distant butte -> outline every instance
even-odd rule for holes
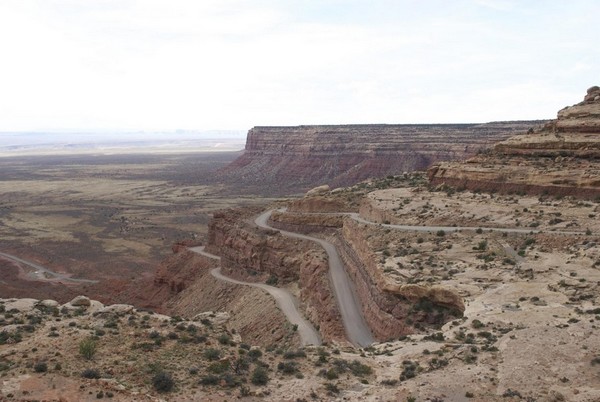
[[[560,110],[556,120],[551,121],[538,130],[531,130],[526,134],[518,135],[498,143],[489,152],[478,155],[462,163],[452,162],[443,162],[431,167],[428,172],[430,182],[434,185],[444,185],[460,189],[514,193],[566,196],[591,199],[600,197],[600,87],[594,86],[589,88],[583,102]]]
[[[247,185],[255,185],[279,193],[304,191],[318,185],[327,184],[332,188],[351,185],[366,179],[425,169],[433,163],[442,161],[459,160],[475,155],[480,150],[515,134],[543,124],[548,121],[514,121],[477,124],[346,125],[311,125],[280,127],[255,127],[249,130],[244,154],[220,172],[221,176],[230,181],[239,181]]]

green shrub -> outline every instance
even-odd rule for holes
[[[254,369],[254,370],[251,377],[251,382],[256,385],[265,385],[268,383],[269,379],[268,373],[266,369],[263,367],[259,366]]]
[[[48,368],[46,362],[36,362],[34,366],[34,371],[38,373],[46,372]]]
[[[478,329],[484,327],[484,325],[480,320],[476,319],[474,319],[471,324],[472,327],[476,329]]]
[[[338,386],[336,384],[330,383],[326,383],[325,386],[325,388],[329,394],[333,395],[335,394],[339,394],[340,390]]]
[[[204,350],[203,354],[205,358],[211,361],[217,360],[220,359],[221,355],[221,351],[217,349],[211,348],[207,348],[209,349]]]
[[[252,349],[248,352],[248,356],[252,359],[254,360],[260,358],[262,355],[262,351],[259,349]]]
[[[295,362],[280,362],[277,367],[277,369],[285,374],[295,374],[298,370],[297,363]]]
[[[83,378],[92,379],[96,379],[100,378],[100,374],[98,370],[97,369],[87,368],[81,374],[81,375]]]
[[[210,374],[201,378],[200,383],[200,384],[205,385],[216,385],[220,382],[220,378],[219,377],[215,375]]]
[[[96,341],[92,338],[86,338],[79,343],[79,353],[87,360],[91,360],[94,356],[97,350],[97,345]]]
[[[302,350],[297,350],[295,351],[286,351],[283,355],[284,358],[287,359],[304,358],[307,356],[305,352]]]
[[[153,376],[152,383],[155,389],[159,392],[168,392],[172,390],[175,384],[174,380],[170,374],[166,372],[162,371]]]
[[[353,360],[349,365],[349,369],[355,376],[360,377],[372,374],[372,369],[370,366],[363,364],[357,360]]]
[[[217,362],[215,362],[209,365],[207,369],[210,372],[216,374],[220,374],[224,373],[228,371],[230,367],[229,361],[225,360]]]
[[[219,344],[220,343],[224,345],[228,345],[232,343],[232,341],[231,337],[225,334],[223,334],[218,337]]]

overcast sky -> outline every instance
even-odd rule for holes
[[[586,88],[600,83],[600,23],[600,1],[556,0],[436,0],[296,0],[0,0],[0,130],[89,129],[247,129],[255,125],[294,125],[299,124],[481,122],[500,120],[554,118],[559,108],[582,101]]]

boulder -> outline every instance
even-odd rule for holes
[[[77,307],[88,307],[92,304],[89,298],[85,296],[79,296],[75,297],[69,304],[72,306]]]

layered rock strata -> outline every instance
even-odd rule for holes
[[[366,321],[377,339],[384,340],[416,332],[423,327],[437,327],[449,320],[461,315],[464,310],[462,299],[455,291],[439,286],[427,286],[411,284],[400,285],[387,281],[365,237],[365,231],[352,218],[339,214],[289,213],[273,212],[271,225],[280,229],[306,233],[322,233],[335,243],[356,288]],[[259,229],[250,224],[237,211],[226,211],[216,215],[209,233],[211,251],[221,255],[223,267],[227,269],[231,276],[247,275],[250,268],[257,278],[262,272],[292,281],[297,280],[301,291],[302,298],[310,307],[311,319],[316,319],[325,338],[331,340],[332,326],[338,339],[343,333],[335,299],[329,286],[328,265],[321,252],[308,242],[287,238],[276,232]]]
[[[216,265],[214,260],[187,250],[182,250],[164,260],[159,267],[151,283],[138,282],[135,289],[130,292],[136,304],[169,314],[191,318],[206,311],[228,311],[231,315],[228,327],[241,335],[244,341],[259,345],[266,346],[277,344],[281,346],[298,346],[301,340],[291,327],[271,296],[258,289],[231,284],[214,278],[210,272]]]
[[[539,130],[516,136],[495,145],[491,151],[472,158],[463,163],[440,163],[431,167],[428,172],[430,182],[434,185],[445,185],[473,190],[509,192],[590,198],[600,197],[600,87],[593,87],[588,90],[583,102],[565,108],[558,112],[557,119],[545,125]]]
[[[388,281],[382,269],[377,265],[378,258],[368,243],[363,226],[350,218],[346,218],[338,242],[338,249],[348,272],[356,286],[357,292],[363,307],[364,316],[375,336],[381,340],[387,340],[402,335],[414,333],[416,329],[424,326],[439,327],[444,323],[451,319],[462,316],[465,307],[461,297],[453,290],[440,286],[426,286],[418,284],[404,284],[400,285]]]
[[[326,182],[331,188],[353,184],[371,177],[381,177],[408,171],[422,170],[437,161],[459,160],[477,153],[480,149],[544,122],[540,121],[517,121],[480,124],[385,125],[296,126],[292,127],[254,127],[248,132],[245,153],[220,172],[222,176],[231,180],[238,180],[246,185],[251,184],[260,185],[263,191],[280,192],[303,191]]]
[[[287,238],[275,231],[261,229],[252,223],[250,217],[256,215],[256,209],[225,210],[215,214],[210,224],[207,250],[220,256],[222,272],[232,277],[250,281],[265,281],[270,278],[277,278],[280,286],[288,282],[297,282],[300,290],[300,299],[304,304],[306,317],[318,328],[324,340],[344,340],[344,327],[328,280],[328,265],[324,251],[308,241]]]

